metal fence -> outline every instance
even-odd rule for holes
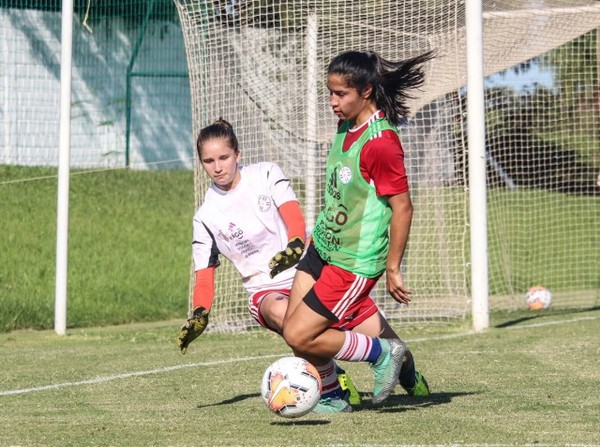
[[[136,0],[125,2],[116,1],[100,2],[76,1],[73,30],[72,111],[71,163],[73,167],[87,168],[128,166],[136,169],[189,168],[193,165],[191,145],[191,112],[189,86],[184,45],[176,9],[172,2],[164,0]],[[0,55],[0,107],[2,124],[0,128],[0,164],[56,166],[58,157],[61,27],[61,1],[4,1],[0,10]]]

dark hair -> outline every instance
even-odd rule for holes
[[[384,111],[389,121],[396,125],[400,124],[409,116],[409,110],[406,101],[413,97],[408,94],[407,90],[420,87],[424,82],[424,74],[422,65],[435,57],[431,51],[407,60],[396,62],[388,61],[372,51],[361,52],[357,51],[347,51],[333,58],[328,67],[327,74],[339,74],[344,77],[349,86],[357,89],[360,94],[370,85],[373,90],[372,96],[378,108]]]
[[[196,142],[196,147],[198,155],[201,158],[202,147],[206,141],[218,138],[223,138],[227,140],[229,146],[233,148],[236,153],[239,152],[239,146],[237,138],[230,123],[220,117],[217,121],[201,129]]]

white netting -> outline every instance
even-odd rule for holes
[[[330,110],[324,70],[332,56],[349,49],[378,51],[383,57],[398,61],[434,49],[437,58],[426,66],[426,83],[410,103],[412,117],[401,130],[415,211],[405,266],[405,279],[414,292],[414,304],[407,308],[398,307],[385,293],[382,280],[375,294],[389,318],[437,321],[464,316],[469,310],[469,244],[465,119],[466,47],[464,2],[446,0],[397,2],[377,1],[204,1],[176,0],[182,25],[189,68],[193,114],[193,134],[220,116],[232,122],[240,141],[244,164],[264,160],[276,161],[293,179],[309,224],[313,223],[322,195],[325,156],[337,122]],[[504,1],[484,1],[484,68],[487,76],[519,65],[533,80],[535,71],[553,73],[550,88],[540,82],[525,93],[518,85],[489,86],[486,100],[490,221],[490,286],[494,302],[520,306],[523,293],[534,283],[545,283],[570,305],[598,299],[600,285],[598,239],[600,215],[595,175],[600,171],[598,97],[597,29],[600,25],[600,3],[593,1]],[[252,325],[245,308],[246,297],[236,273],[228,265],[219,268],[214,322],[224,327]],[[571,149],[575,162],[587,167],[572,175],[579,182],[568,191],[547,187],[547,175],[534,175],[537,169],[545,172],[544,159],[556,157],[556,147],[562,155]],[[586,59],[573,74],[575,83],[560,77],[561,67],[572,66],[580,57]],[[198,168],[197,201],[203,196],[208,179]],[[569,163],[553,163],[552,167],[570,176]],[[584,105],[576,98],[589,98]],[[529,155],[531,163],[522,162]]]

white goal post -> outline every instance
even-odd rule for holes
[[[61,47],[61,61],[60,84],[61,88],[60,105],[60,129],[57,204],[56,259],[55,292],[55,314],[54,329],[57,334],[62,335],[66,334],[67,322],[68,233],[69,199],[70,150],[71,90],[72,50],[73,6],[72,0],[65,0],[62,4]]]
[[[486,77],[484,101],[485,128],[482,152],[485,209],[469,206],[469,145],[467,129],[475,119],[467,108],[467,13],[464,2],[444,0],[410,2],[315,0],[176,0],[184,36],[192,97],[193,135],[220,116],[231,122],[239,138],[244,164],[265,160],[276,161],[293,180],[310,228],[321,203],[325,157],[335,129],[335,117],[329,110],[324,68],[333,56],[348,49],[375,50],[388,59],[405,59],[433,49],[438,56],[426,66],[426,82],[410,102],[411,118],[401,131],[415,212],[404,266],[406,283],[413,289],[414,304],[403,308],[387,297],[382,280],[374,295],[389,319],[399,322],[439,323],[471,315],[475,281],[471,276],[471,261],[490,268],[484,294],[492,307],[517,308],[529,286],[542,283],[553,290],[557,307],[585,305],[600,299],[598,251],[590,240],[598,233],[600,188],[595,186],[600,164],[598,148],[600,112],[594,90],[599,88],[596,37],[600,23],[600,3],[589,0],[498,0],[481,2],[483,41],[482,75]],[[256,326],[246,310],[247,297],[235,270],[226,262],[217,271],[216,297],[212,322],[217,330],[242,330]],[[483,212],[489,243],[485,260],[472,259],[471,216]],[[196,199],[199,204],[209,181],[197,164]]]

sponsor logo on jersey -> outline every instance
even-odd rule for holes
[[[338,176],[339,174],[339,179],[341,183],[346,185],[347,184],[351,181],[352,177],[352,172],[350,168],[346,166],[343,166],[340,170]]]
[[[229,234],[231,239],[242,239],[243,237],[243,231],[242,229],[237,227],[234,223],[230,223],[228,229]]]
[[[261,212],[265,212],[269,210],[270,209],[272,204],[272,198],[266,195],[259,195],[258,200],[258,207]]]

